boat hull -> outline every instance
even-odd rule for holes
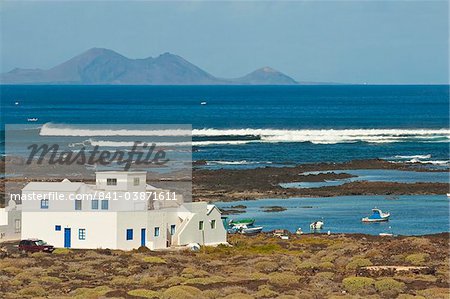
[[[263,227],[253,227],[251,228],[245,228],[240,231],[241,234],[246,235],[254,235],[260,233],[262,231]]]
[[[389,220],[389,217],[377,219],[372,219],[365,217],[366,218],[362,218],[362,222],[370,223],[377,222],[385,222]]]

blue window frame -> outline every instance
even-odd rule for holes
[[[75,210],[81,210],[82,208],[82,200],[75,200]]]
[[[49,199],[42,199],[40,202],[40,208],[43,209],[48,209],[49,207]]]
[[[133,229],[127,229],[126,232],[126,240],[133,240]]]
[[[79,240],[85,240],[86,238],[86,229],[79,229],[78,232],[78,236]]]
[[[107,200],[101,200],[101,209],[104,210],[108,210],[109,208],[109,201]]]
[[[176,225],[171,225],[170,228],[170,234],[173,235],[175,234],[176,230]]]
[[[61,225],[55,225],[55,231],[61,231]]]
[[[96,210],[98,210],[99,206],[99,200],[97,199],[93,199],[91,203],[91,209]]]
[[[155,227],[154,230],[154,236],[157,237],[160,235],[160,228],[159,227]]]

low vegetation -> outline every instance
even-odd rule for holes
[[[416,298],[449,298],[448,234],[419,237],[406,237],[384,238],[376,236],[350,235],[292,235],[288,241],[267,234],[251,237],[236,235],[230,236],[229,242],[233,246],[203,247],[198,253],[184,250],[156,252],[141,249],[129,252],[114,250],[91,250],[59,249],[53,254],[23,254],[10,249],[0,260],[0,298],[35,298],[39,297],[60,298],[213,298],[394,298],[402,299]]]

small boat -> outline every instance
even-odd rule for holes
[[[206,101],[203,101],[199,104],[204,105],[208,104],[207,103]]]
[[[394,235],[391,233],[379,233],[379,236],[387,236],[391,237]]]
[[[252,227],[254,226],[244,226],[240,228],[239,232],[244,235],[253,235],[257,234],[261,232],[263,228],[262,226]]]
[[[235,220],[230,220],[228,224],[229,224],[230,227],[234,227],[249,226],[253,225],[255,221],[255,219],[250,219],[251,218],[247,219]]]
[[[319,230],[323,228],[324,224],[324,222],[322,221],[316,221],[310,224],[310,229],[313,230]]]
[[[27,121],[30,122],[37,122],[38,120],[38,118],[27,118]]]
[[[15,105],[19,105],[19,102],[17,101],[16,100]]]
[[[390,216],[390,213],[384,213],[379,209],[376,208],[372,209],[372,214],[371,216],[362,218],[362,222],[381,222],[388,221]]]

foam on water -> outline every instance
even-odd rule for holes
[[[73,126],[61,125],[57,125],[48,123],[43,125],[40,131],[40,136],[84,136],[88,137],[97,136],[181,136],[204,137],[221,137],[221,140],[210,140],[194,141],[193,145],[201,146],[226,144],[227,145],[236,145],[257,142],[271,143],[290,142],[309,142],[315,144],[329,144],[362,142],[375,143],[387,143],[412,141],[421,142],[432,142],[441,141],[448,142],[450,139],[450,129],[339,129],[319,129],[313,130],[309,129],[295,130],[269,129],[194,129],[191,131],[179,129],[169,130],[122,130],[78,128]],[[90,141],[99,145],[116,146],[124,146],[119,143],[115,145],[110,144],[108,140],[101,140],[99,141]],[[235,140],[238,136],[245,137],[245,140]],[[248,136],[255,136],[255,139],[249,139]],[[423,158],[421,157],[410,157],[413,158]]]

